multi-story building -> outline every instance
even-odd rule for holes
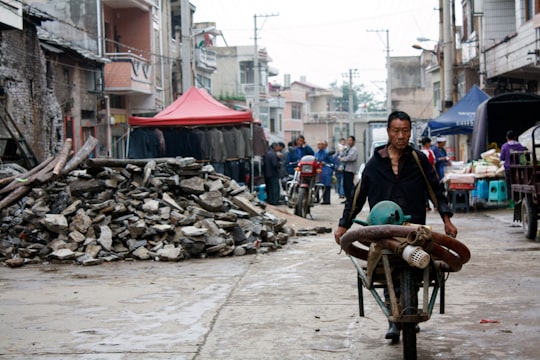
[[[328,140],[329,148],[333,149],[340,137],[345,136],[344,132],[349,124],[349,114],[338,109],[336,105],[336,99],[341,98],[342,94],[341,90],[336,88],[326,88],[313,84],[309,83],[302,79],[302,81],[294,81],[281,92],[286,102],[284,115],[285,125],[285,138],[288,142],[301,134],[305,136],[307,144],[315,145],[319,139]]]
[[[27,156],[41,162],[58,151],[62,144],[62,125],[61,106],[56,98],[53,89],[51,64],[46,62],[37,33],[37,26],[43,21],[50,21],[50,17],[29,7],[23,7],[19,2],[2,0],[0,6],[0,117],[2,121],[0,125],[0,154],[2,161],[16,161]],[[26,167],[31,167],[36,165],[35,161],[20,163]]]
[[[87,93],[71,91],[71,99],[94,97],[96,105],[91,107],[88,100],[81,100],[81,107],[63,107],[62,118],[67,119],[64,133],[65,137],[74,137],[75,151],[81,146],[85,137],[91,135],[97,137],[100,142],[97,149],[97,156],[123,157],[125,153],[125,143],[127,128],[127,120],[130,115],[152,115],[161,110],[173,100],[171,77],[173,59],[169,56],[172,35],[171,14],[171,2],[158,0],[45,0],[29,0],[30,6],[50,16],[52,21],[45,22],[39,27],[40,38],[77,50],[88,59],[105,59],[103,69],[84,69],[85,75],[75,73],[76,68],[67,66],[64,80],[68,79],[73,84],[72,91],[77,84],[87,89]]]
[[[487,93],[491,95],[512,92],[525,92],[539,94],[538,83],[540,76],[540,3],[534,0],[487,0],[481,1],[463,0],[463,33],[462,37],[463,53],[462,63],[473,65],[479,78],[480,86]]]
[[[392,108],[406,112],[415,120],[422,120],[426,121],[432,118],[433,114],[433,109],[435,104],[433,100],[434,96],[433,90],[432,73],[426,70],[428,67],[433,66],[432,60],[434,57],[431,52],[425,51],[419,56],[403,56],[390,58],[391,74],[392,78],[391,82],[392,86]]]
[[[194,40],[193,45],[193,64],[192,68],[193,74],[193,85],[199,88],[205,88],[210,93],[212,90],[212,76],[217,69],[217,55],[215,51],[211,49],[215,42],[215,38],[221,35],[220,31],[216,29],[215,23],[196,23],[193,27],[193,31],[192,36]]]
[[[264,49],[258,49],[259,85],[257,100],[255,85],[254,56],[254,46],[232,46],[228,47],[214,47],[210,49],[216,52],[218,70],[212,76],[212,95],[222,102],[243,103],[247,109],[253,110],[257,107],[259,118],[271,141],[282,141],[284,137],[283,112],[285,101],[279,93],[280,86],[272,86],[269,81],[271,77],[278,75],[278,70],[268,65],[272,60]]]

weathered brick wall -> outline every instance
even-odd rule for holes
[[[45,59],[40,47],[35,28],[26,26],[23,31],[15,30],[8,30],[0,32],[0,79],[3,83],[6,94],[6,106],[39,161],[42,161],[58,151],[63,141],[62,120],[61,110],[52,89],[47,89]]]

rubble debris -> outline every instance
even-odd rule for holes
[[[134,260],[175,261],[214,256],[239,256],[279,249],[295,232],[283,219],[266,212],[264,203],[231,178],[215,172],[212,166],[199,164],[192,158],[172,158],[140,160],[98,159],[86,159],[97,143],[91,138],[70,160],[65,147],[60,158],[50,159],[24,174],[0,183],[0,260],[12,268],[41,261],[77,263],[86,266],[101,264],[105,261]]]

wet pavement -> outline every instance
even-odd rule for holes
[[[14,269],[0,267],[0,359],[373,359],[402,359],[402,344],[392,345],[383,338],[387,321],[369,294],[365,292],[365,317],[359,317],[355,268],[346,255],[340,252],[331,234],[294,238],[280,250],[266,254],[190,260],[176,263],[141,261],[107,263],[91,267],[44,264]],[[431,319],[421,324],[422,330],[417,336],[419,359],[538,359],[536,334],[540,317],[540,292],[539,243],[526,239],[518,225],[512,223],[512,210],[501,208],[455,214],[454,221],[459,230],[458,238],[470,247],[472,259],[460,272],[451,274],[446,284],[446,312],[442,315],[435,311]],[[335,196],[331,206],[317,205],[313,210],[314,220],[297,219],[284,214],[297,229],[307,225],[335,227],[343,206]],[[428,221],[436,231],[442,231],[442,223],[437,215],[430,213]],[[291,210],[281,206],[282,215]],[[499,321],[482,324],[481,320]]]

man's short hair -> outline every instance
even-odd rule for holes
[[[350,138],[355,142],[356,141],[354,136],[352,135],[350,135],[349,138]]]
[[[429,143],[431,143],[431,139],[428,137],[423,137],[421,141],[421,143],[423,146]]]
[[[408,121],[412,128],[412,122],[410,116],[406,113],[402,111],[394,111],[388,116],[387,127],[388,128],[390,128],[391,122],[396,119],[398,119]]]
[[[506,137],[511,140],[516,140],[516,136],[513,130],[508,130],[506,134]]]

